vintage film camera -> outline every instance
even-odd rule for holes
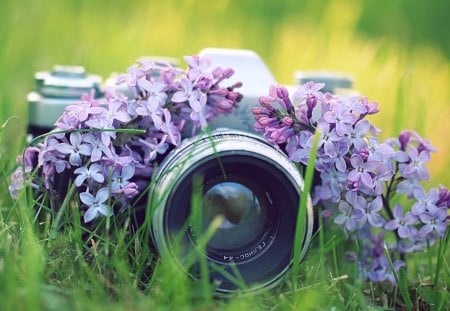
[[[163,258],[178,255],[177,261],[183,266],[185,256],[196,246],[198,234],[194,225],[186,224],[191,214],[192,183],[196,176],[201,176],[200,194],[202,198],[200,231],[204,229],[217,215],[222,215],[222,221],[206,246],[207,262],[212,266],[210,278],[218,284],[217,291],[219,295],[234,292],[239,287],[228,275],[234,275],[237,270],[240,277],[247,285],[247,292],[271,288],[280,283],[292,264],[293,242],[300,196],[309,194],[302,193],[303,179],[298,169],[282,151],[272,146],[253,130],[254,119],[250,109],[258,104],[258,98],[267,93],[270,86],[278,83],[257,53],[248,50],[208,49],[202,50],[200,55],[209,57],[213,67],[233,68],[235,72],[230,82],[242,82],[243,99],[233,114],[219,116],[210,123],[211,134],[189,137],[163,160],[155,177],[151,198],[154,211],[152,219],[152,239],[155,247]],[[54,123],[67,105],[76,103],[83,93],[94,91],[97,97],[102,98],[101,77],[86,74],[82,67],[66,66],[55,66],[51,72],[37,72],[36,77],[36,90],[28,95],[29,109],[29,135],[34,136],[51,131]],[[346,77],[327,73],[313,72],[307,73],[297,72],[296,77],[298,84],[312,80],[326,83],[327,91],[333,92],[339,89],[351,89],[352,80]],[[311,240],[314,222],[312,206],[310,200],[307,209],[303,243],[301,247],[301,258],[305,255]],[[174,251],[174,244],[181,245],[181,254]],[[195,268],[188,272],[195,278]],[[182,237],[175,244],[174,236]]]

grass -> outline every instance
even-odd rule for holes
[[[21,153],[25,144],[26,108],[26,95],[33,87],[32,78],[35,71],[48,69],[55,63],[80,64],[106,77],[111,71],[122,71],[142,54],[180,56],[197,52],[204,47],[211,46],[254,49],[262,56],[281,83],[292,83],[292,71],[299,69],[325,69],[350,73],[355,77],[355,89],[380,103],[381,112],[370,119],[382,129],[382,138],[394,136],[403,128],[410,128],[429,138],[440,151],[432,157],[430,165],[432,180],[428,185],[450,184],[449,132],[450,69],[448,58],[429,45],[414,44],[405,46],[390,39],[363,37],[358,31],[359,17],[368,14],[360,1],[333,1],[312,5],[297,5],[297,1],[271,2],[260,6],[251,1],[223,1],[195,3],[191,1],[142,1],[114,3],[100,0],[87,2],[50,0],[45,3],[3,0],[0,5],[0,125],[14,115],[0,132],[0,296],[1,310],[68,310],[127,309],[188,310],[192,309],[239,310],[280,310],[303,309],[307,310],[406,309],[404,295],[409,295],[413,308],[425,307],[435,310],[447,310],[449,303],[448,233],[445,241],[409,258],[407,274],[399,275],[401,282],[407,282],[407,292],[385,284],[361,283],[355,276],[355,266],[345,260],[345,252],[358,246],[349,243],[330,223],[324,222],[306,258],[298,268],[294,284],[288,280],[277,290],[254,296],[239,295],[231,300],[214,299],[206,282],[195,283],[176,268],[173,260],[160,261],[148,245],[148,231],[133,232],[129,217],[105,219],[96,229],[83,226],[76,203],[71,202],[61,215],[59,230],[54,231],[55,215],[43,205],[37,219],[32,194],[25,191],[16,202],[10,199],[7,188],[8,177],[15,165],[15,156]]]

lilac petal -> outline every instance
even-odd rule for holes
[[[401,206],[401,205],[398,204],[394,207],[393,214],[396,219],[400,219],[403,218],[403,210]]]
[[[75,180],[75,185],[78,187],[80,187],[85,180],[86,179],[86,175],[82,174],[81,174],[77,176]]]
[[[97,215],[97,210],[95,208],[91,207],[90,207],[86,212],[84,215],[84,222],[87,223],[93,220]]]
[[[92,151],[92,147],[86,144],[83,144],[79,146],[79,153],[83,155],[89,156],[90,155]]]
[[[104,174],[99,173],[95,173],[91,175],[92,179],[98,183],[103,183],[105,179],[103,175]]]
[[[356,196],[352,201],[352,203],[353,207],[361,210],[365,210],[365,209],[367,205],[367,201],[361,196]]]
[[[397,224],[396,220],[389,220],[391,221],[387,222],[384,228],[387,230],[391,230],[390,231],[394,230],[398,228],[398,222]]]
[[[383,217],[381,215],[374,213],[368,215],[368,221],[370,225],[376,228],[378,228],[382,227],[385,221]]]
[[[65,154],[69,154],[73,152],[74,150],[72,145],[66,143],[63,143],[56,145],[55,148],[58,152]]]
[[[357,198],[357,193],[354,191],[347,191],[345,195],[346,200],[351,204],[354,204],[356,202]]]
[[[156,115],[157,114],[152,114],[152,118],[155,128],[159,130],[159,128],[160,130],[163,122],[160,116]]]
[[[365,163],[364,167],[366,171],[371,172],[375,171],[380,165],[380,163],[376,161],[369,161]]]
[[[71,153],[69,157],[69,163],[75,166],[80,166],[82,162],[81,159],[80,155],[77,153]]]
[[[100,204],[97,209],[97,211],[101,214],[105,216],[111,216],[113,215],[112,211],[107,205],[101,204]]]
[[[149,115],[149,113],[147,109],[143,107],[137,107],[136,110],[136,112],[138,115],[145,116]]]
[[[409,213],[406,213],[404,218],[405,222],[407,225],[411,225],[416,223],[418,219],[417,216],[413,215],[411,212],[407,212]]]
[[[56,172],[58,173],[62,173],[65,169],[70,167],[69,163],[65,161],[56,161],[55,166]]]
[[[125,166],[122,171],[122,177],[124,180],[128,180],[134,176],[135,171],[135,167],[132,165],[127,165],[129,166]]]
[[[445,234],[447,227],[447,223],[445,222],[441,223],[437,223],[435,226],[435,228],[437,232],[439,237],[443,237]]]
[[[71,133],[70,136],[70,141],[73,146],[77,146],[81,144],[81,134],[77,132],[73,133]]]
[[[139,79],[137,82],[138,86],[144,90],[148,92],[152,92],[154,87],[153,86],[148,80],[144,79]]]
[[[425,238],[428,234],[432,232],[433,228],[432,225],[428,224],[426,225],[424,225],[421,229],[420,227],[419,233],[418,233],[420,237]]]
[[[356,169],[351,171],[350,172],[348,176],[348,180],[355,182],[359,180],[361,175]]]
[[[339,214],[334,220],[335,223],[340,225],[344,224],[345,220],[346,221],[347,218],[348,217],[343,214]]]
[[[418,216],[419,216],[426,211],[425,210],[425,209],[423,205],[418,203],[415,203],[412,208],[411,211],[412,214]]]
[[[410,235],[410,230],[408,226],[400,226],[398,229],[398,234],[400,238],[408,238]]]
[[[89,206],[93,205],[95,198],[88,192],[83,192],[78,196],[80,196],[80,200],[85,204]]]
[[[428,193],[428,199],[430,202],[434,202],[438,201],[439,197],[439,190],[436,188],[431,189]]]
[[[377,196],[370,204],[370,210],[373,212],[377,212],[381,210],[383,205],[382,199],[381,196]]]
[[[353,208],[352,207],[352,206],[345,201],[341,201],[339,204],[339,210],[344,213],[349,212],[351,212]]]
[[[348,218],[345,224],[345,226],[348,231],[352,231],[355,230],[356,226],[356,221],[352,218]]]
[[[126,112],[124,111],[120,111],[116,113],[115,118],[116,119],[120,121],[121,122],[125,123],[130,121],[131,119],[130,115]]]
[[[99,189],[96,195],[96,199],[98,203],[102,203],[106,201],[109,197],[109,192],[108,188],[104,188],[106,187]]]
[[[364,134],[368,131],[370,127],[370,123],[366,120],[365,119],[358,122],[355,127],[355,131],[359,134]]]
[[[428,213],[422,213],[418,215],[420,219],[421,222],[425,224],[427,224],[431,223],[431,220],[435,218]]]
[[[344,123],[337,123],[336,126],[336,132],[339,136],[343,136],[348,132],[348,128],[346,124]]]
[[[176,103],[180,103],[184,102],[188,100],[188,97],[187,97],[185,92],[181,91],[179,91],[175,93],[174,94],[172,97],[172,101]]]
[[[346,163],[343,157],[338,157],[340,158],[337,158],[335,163],[336,167],[337,170],[341,172],[345,172],[347,168]]]
[[[415,198],[420,201],[424,201],[426,199],[426,195],[424,189],[422,188],[416,188],[412,190],[413,194],[414,198]]]
[[[102,153],[103,152],[99,149],[97,148],[93,150],[91,156],[91,161],[94,162],[95,162],[101,159]]]
[[[352,215],[353,213],[352,218],[355,219],[362,219],[364,215],[364,212],[362,210],[358,209],[354,209]]]
[[[356,116],[351,113],[346,113],[342,115],[342,117],[341,121],[345,123],[348,123],[353,124],[356,120]]]
[[[424,163],[429,162],[430,160],[430,152],[426,150],[422,150],[424,151],[421,151],[418,157],[419,158],[419,162]]]
[[[369,188],[371,188],[373,187],[373,183],[372,178],[370,174],[366,172],[363,172],[361,175],[361,180],[363,184]]]
[[[447,217],[447,210],[444,206],[444,208],[439,208],[436,213],[435,216],[436,214],[436,219],[440,220],[444,222]]]
[[[358,155],[352,155],[352,157],[350,159],[351,165],[355,168],[360,168],[358,167],[362,166],[362,162],[363,162],[361,157]]]

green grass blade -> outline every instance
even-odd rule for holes
[[[312,182],[314,174],[315,169],[315,165],[314,165],[317,154],[319,138],[320,138],[320,133],[317,129],[314,136],[313,145],[310,152],[308,162],[304,179],[304,187],[302,192],[300,196],[300,200],[296,223],[295,235],[294,239],[293,258],[293,267],[292,276],[293,288],[295,291],[296,285],[296,279],[298,274],[300,262],[301,251],[301,247],[304,241],[305,224],[307,207],[308,202],[310,197],[309,194],[312,187]]]

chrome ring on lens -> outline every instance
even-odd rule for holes
[[[157,174],[151,193],[151,204],[154,209],[152,219],[152,234],[154,243],[162,258],[175,258],[181,266],[196,278],[196,266],[186,267],[186,260],[195,248],[198,238],[215,218],[220,215],[221,223],[207,243],[205,255],[210,266],[210,280],[218,285],[215,293],[222,295],[234,292],[241,288],[228,276],[233,275],[246,283],[245,291],[254,291],[272,288],[279,284],[291,266],[296,222],[300,198],[303,190],[303,180],[297,168],[283,153],[266,142],[259,136],[235,130],[216,130],[210,134],[185,141],[181,146],[173,151],[163,162]],[[313,214],[311,201],[308,197],[303,243],[301,247],[301,259],[304,255],[310,242],[313,228]],[[196,230],[190,222],[192,194],[196,191],[200,192],[201,199],[201,222]],[[193,189],[194,179],[199,176],[203,179],[199,189]]]

